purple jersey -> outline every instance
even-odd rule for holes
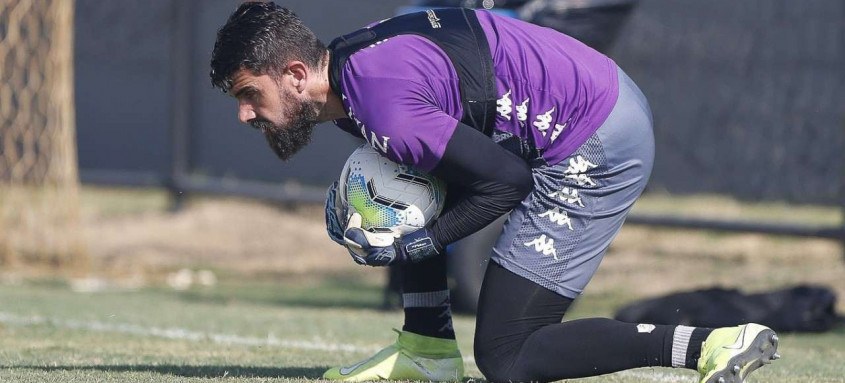
[[[536,146],[547,164],[555,164],[563,160],[585,142],[605,120],[616,102],[618,91],[616,66],[610,59],[572,38],[551,29],[496,15],[486,11],[476,11],[490,47],[497,90],[496,130],[514,135]],[[423,37],[412,35],[400,35],[377,42],[351,55],[341,71],[342,101],[356,129],[375,148],[392,160],[429,171],[436,166],[444,152],[446,145],[463,113],[457,75],[450,59],[437,45]]]

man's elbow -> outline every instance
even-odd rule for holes
[[[527,165],[518,171],[512,172],[509,178],[510,178],[511,182],[509,182],[508,202],[514,207],[522,201],[533,191],[534,187],[533,173]]]
[[[534,189],[534,184],[533,173],[530,169],[524,173],[518,184],[517,188],[517,192],[520,197],[520,201],[524,200]]]

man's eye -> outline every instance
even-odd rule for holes
[[[260,96],[259,92],[253,89],[249,89],[239,93],[238,98],[245,100],[254,101],[261,97]]]

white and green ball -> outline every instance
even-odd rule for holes
[[[437,178],[408,166],[395,163],[380,154],[368,144],[364,144],[352,153],[344,166],[339,182],[338,191],[342,203],[348,207],[348,216],[356,212],[362,216],[362,227],[373,232],[393,232],[401,235],[424,227],[439,215],[444,205],[446,189],[445,184]]]

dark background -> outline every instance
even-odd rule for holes
[[[641,87],[651,102],[655,117],[657,159],[649,190],[680,194],[717,193],[752,201],[769,200],[835,205],[842,204],[845,155],[845,2],[834,0],[681,1],[647,0],[639,3],[608,53]],[[221,179],[234,184],[244,180],[312,186],[311,194],[319,193],[338,176],[343,163],[358,141],[327,124],[317,128],[314,143],[289,163],[278,162],[259,133],[237,122],[235,101],[211,87],[208,77],[210,53],[216,32],[239,2],[219,0],[124,0],[117,2],[77,0],[75,62],[78,142],[80,172],[84,182],[127,183],[167,185],[174,157],[173,126],[181,121],[189,127],[183,148],[188,172],[194,178]],[[393,15],[407,0],[314,1],[302,0],[279,2],[292,9],[327,43],[335,36]],[[187,44],[180,44],[175,36],[187,37]]]

